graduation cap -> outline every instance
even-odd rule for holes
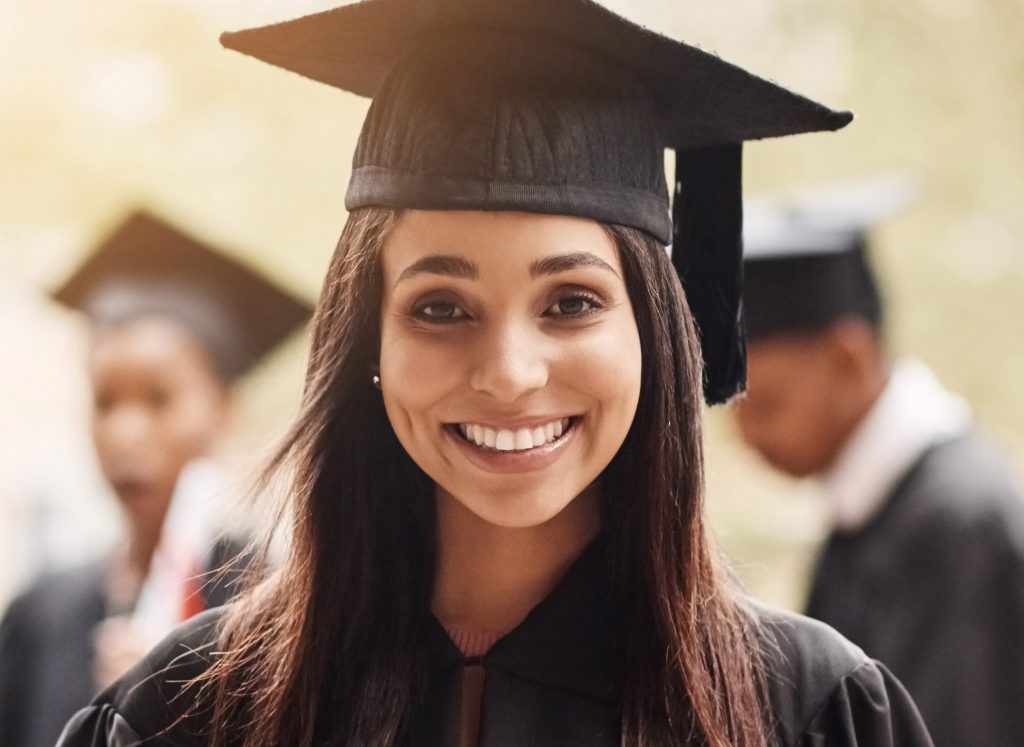
[[[145,317],[169,318],[183,325],[206,348],[219,372],[229,383],[246,373],[254,364],[311,315],[311,307],[249,269],[150,214],[137,211],[96,247],[93,253],[53,295],[57,301],[85,313],[98,326],[114,325]]]
[[[754,340],[780,334],[816,332],[843,318],[858,317],[877,327],[882,323],[883,309],[881,294],[868,258],[868,232],[875,226],[908,206],[917,194],[916,183],[908,177],[889,177],[809,191],[779,200],[750,200],[745,206],[744,233],[744,303],[748,338]]]
[[[288,70],[373,99],[356,151],[345,205],[350,209],[368,206],[425,209],[512,210],[580,216],[642,229],[672,249],[700,333],[705,359],[705,399],[714,404],[742,391],[746,375],[741,304],[741,143],[747,140],[841,128],[852,119],[764,80],[699,49],[649,31],[588,0],[367,0],[291,21],[222,35],[222,44]],[[663,156],[665,147],[677,150],[674,204],[670,211]]]

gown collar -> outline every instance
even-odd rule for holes
[[[835,528],[841,532],[854,532],[868,524],[881,508],[899,481],[930,447],[965,433],[970,427],[970,409],[964,400],[946,390],[931,371],[919,362],[907,359],[897,364],[882,395],[850,438],[836,462],[822,477],[824,489],[831,506]]]
[[[615,614],[606,538],[598,537],[583,552],[552,592],[537,605],[517,627],[499,639],[481,659],[485,667],[495,669],[517,678],[606,701],[617,701],[621,679],[622,642],[621,615]],[[430,667],[436,674],[463,665],[466,659],[433,614],[428,614],[426,639]]]

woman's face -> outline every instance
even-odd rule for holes
[[[407,211],[386,241],[382,255],[383,281],[380,374],[384,403],[396,435],[410,456],[440,487],[485,521],[502,527],[531,527],[553,518],[599,477],[623,442],[636,412],[641,380],[640,340],[616,248],[604,228],[594,221],[568,217],[506,212]]]
[[[155,319],[140,319],[98,332],[92,347],[90,370],[94,399],[92,426],[95,447],[104,473],[133,523],[151,530],[159,528],[183,466],[207,452],[226,421],[228,396],[204,349],[183,329],[173,322]]]

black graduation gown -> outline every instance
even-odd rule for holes
[[[481,718],[480,747],[616,747],[620,744],[619,691],[621,660],[616,609],[612,604],[601,554],[592,548],[583,555],[559,586],[516,629],[498,641],[482,660],[486,671]],[[932,744],[907,693],[888,672],[826,626],[798,616],[757,607],[769,652],[770,699],[777,719],[776,731],[781,745],[807,747],[925,747]],[[123,747],[164,731],[194,702],[190,692],[179,698],[183,682],[201,673],[207,667],[219,617],[215,610],[186,624],[166,640],[141,663],[72,719],[60,742],[61,747]],[[425,697],[414,710],[404,742],[419,747],[453,747],[459,744],[462,673],[466,660],[434,618],[427,615],[425,643],[429,673]],[[159,736],[160,744],[192,747],[203,744],[211,726],[201,708]]]
[[[930,448],[903,479],[878,515],[856,533],[835,533],[828,541],[816,567],[807,613],[831,625],[894,671],[912,695],[940,747],[1010,747],[1024,745],[1024,501],[993,451],[973,434]]]
[[[69,569],[44,575],[11,602],[0,624],[0,747],[53,747],[68,719],[95,697],[93,630],[108,615],[104,589],[107,560],[103,559]],[[228,576],[204,587],[204,604],[208,607],[224,604],[229,597],[232,577]],[[232,559],[241,548],[235,542],[223,542],[215,546],[207,567],[216,568]]]

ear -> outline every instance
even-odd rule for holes
[[[847,386],[855,386],[873,390],[884,384],[886,368],[883,346],[875,327],[867,321],[858,317],[849,317],[834,323],[827,333],[827,349],[831,366],[835,372]]]

